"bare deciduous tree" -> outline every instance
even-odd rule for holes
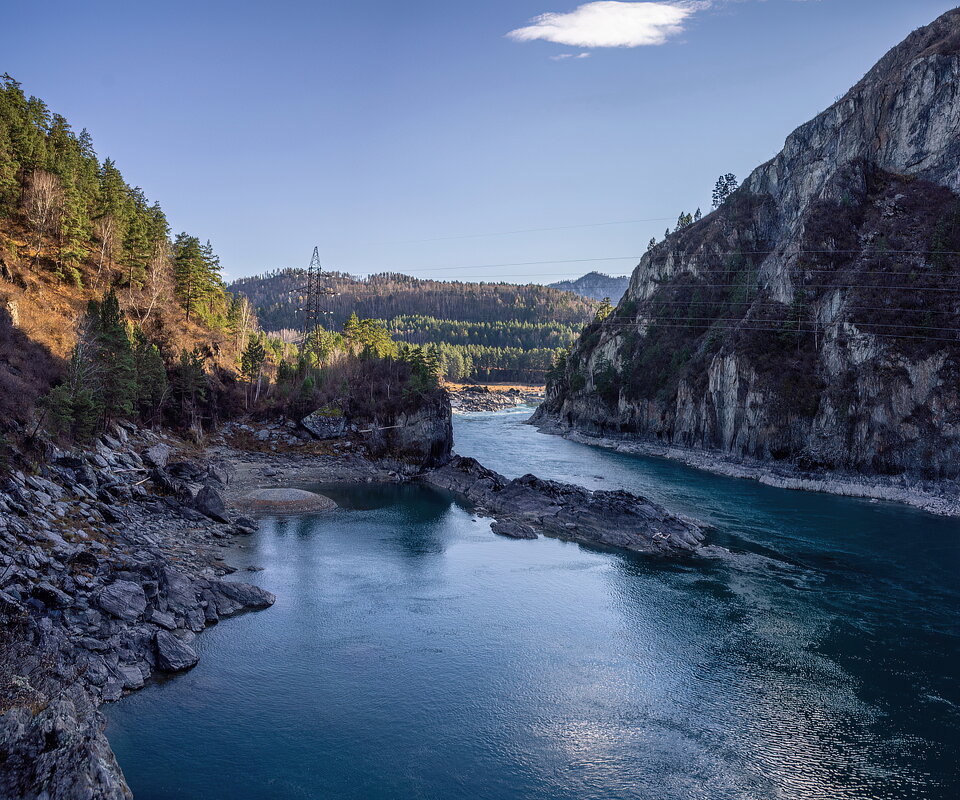
[[[99,282],[105,260],[113,260],[120,244],[118,227],[115,215],[107,213],[95,221],[95,234],[101,242],[101,248],[97,276]]]
[[[165,299],[172,297],[173,293],[173,283],[171,253],[170,242],[164,237],[155,242],[152,255],[148,264],[146,277],[142,286],[136,290],[140,296],[138,303],[133,297],[134,287],[130,286],[131,298],[131,306],[138,319],[140,326],[144,326],[155,309]]]
[[[59,180],[54,174],[41,170],[35,170],[28,179],[24,195],[24,206],[28,220],[36,232],[37,239],[33,263],[36,265],[42,249],[43,238],[49,229],[57,225],[62,214],[63,196]]]
[[[249,336],[256,329],[256,317],[253,307],[246,297],[241,296],[239,300],[239,311],[237,323],[236,338],[236,348],[238,353],[243,351],[247,345]]]

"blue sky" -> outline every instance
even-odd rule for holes
[[[933,0],[701,0],[581,3],[572,0],[346,0],[306,2],[50,2],[7,5],[1,68],[74,124],[91,130],[100,155],[115,158],[126,177],[162,203],[174,228],[212,239],[230,278],[286,266],[305,266],[316,243],[326,266],[359,274],[387,270],[441,278],[549,282],[597,270],[628,274],[637,255],[683,211],[708,210],[711,186],[722,171],[743,176],[779,150],[786,135],[846,91],[888,48],[956,3]],[[485,266],[519,262],[552,262],[519,266]]]

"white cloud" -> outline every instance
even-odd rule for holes
[[[633,47],[662,44],[683,31],[685,21],[696,12],[710,7],[713,0],[664,0],[653,2],[623,2],[619,0],[600,0],[582,5],[568,13],[545,13],[531,20],[531,25],[511,31],[506,35],[517,42],[543,40],[575,47]]]
[[[578,53],[566,53],[550,56],[549,59],[557,61],[571,59],[582,59],[589,58],[591,54],[588,52],[582,52]]]

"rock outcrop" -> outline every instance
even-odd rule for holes
[[[496,533],[513,538],[528,539],[537,538],[537,531],[549,536],[590,544],[623,548],[640,552],[668,554],[695,551],[704,540],[704,529],[699,524],[672,514],[651,501],[624,491],[590,491],[582,487],[545,480],[529,475],[512,480],[484,467],[474,459],[455,456],[446,466],[419,477],[423,483],[459,494],[497,519],[491,529]]]
[[[374,458],[393,459],[414,470],[426,469],[443,465],[450,459],[453,443],[452,412],[449,394],[441,389],[423,398],[411,408],[401,411],[394,416],[375,419],[360,431],[367,451]]]
[[[788,464],[807,471],[845,471],[866,475],[908,475],[935,481],[960,477],[960,254],[960,9],[911,34],[832,107],[790,135],[781,154],[757,169],[718,210],[668,237],[644,256],[622,301],[608,320],[586,327],[534,420],[557,430],[720,452],[730,457]]]

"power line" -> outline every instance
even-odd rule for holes
[[[643,223],[671,221],[672,217],[666,218],[654,218],[612,221],[552,227],[532,228],[497,232],[455,235],[411,240],[402,240],[394,242],[387,242],[387,244],[403,244],[422,243],[503,236],[529,233],[558,231]]]
[[[555,264],[598,263],[620,261],[628,261],[639,262],[643,256],[630,255],[626,256],[544,260],[521,262],[503,262],[499,263],[428,267],[410,269],[393,268],[376,272],[363,269],[352,274],[349,270],[342,270],[346,274],[368,277],[380,274],[394,274],[414,277],[419,274],[447,271],[545,265]],[[744,250],[712,251],[707,254],[714,256],[729,255],[766,255],[777,254],[788,257],[804,254],[858,254],[881,260],[886,256],[901,254],[922,255],[960,255],[960,251],[936,250],[889,250],[870,252],[859,250],[828,250],[804,249],[785,252],[774,250]],[[671,279],[688,273],[692,275],[720,272],[726,274],[733,271],[733,267],[722,270],[704,270],[697,274],[688,269],[662,277],[662,279]],[[856,272],[859,274],[907,275],[915,272],[890,272],[883,270],[871,270]],[[803,272],[820,272],[829,273],[842,271],[825,269],[799,268]],[[560,273],[542,274],[540,277],[559,277]]]
[[[808,284],[801,287],[805,289],[843,289],[847,290],[870,289],[877,289],[903,291],[960,292],[960,288],[904,286],[894,286],[875,284],[818,284],[812,285]],[[691,285],[678,286],[675,288],[749,288],[748,285],[740,283],[727,284],[698,283]],[[756,284],[750,285],[762,289],[763,287]],[[651,302],[656,302],[651,300],[645,300]]]
[[[905,327],[918,330],[928,330],[949,331],[960,333],[960,328],[893,323],[857,322],[842,320],[858,326],[863,325],[897,328]],[[665,318],[669,321],[681,321],[685,322],[702,321],[711,321],[736,323],[741,321],[754,323],[775,322],[774,320],[755,320],[725,317],[707,317]],[[650,326],[661,325],[661,318],[654,318],[642,320],[627,318],[614,318],[614,324],[625,326],[631,323],[635,325],[646,324]],[[821,327],[829,327],[832,323],[811,323]],[[601,322],[605,324],[612,318],[608,317]],[[792,318],[787,318],[784,322],[793,322]]]
[[[820,332],[821,328],[813,328],[805,329],[800,326],[812,324],[806,321],[797,321],[798,328],[794,329],[786,329],[782,327],[765,327],[738,325],[724,325],[665,323],[656,323],[657,327],[708,331],[712,329],[732,332],[745,331],[780,333],[804,333],[815,334]],[[878,337],[897,339],[909,339],[950,342],[960,344],[960,338],[905,335],[864,331],[865,334]],[[625,327],[624,323],[615,323],[614,326]]]
[[[688,306],[697,305],[726,307],[731,306],[755,306],[770,305],[783,307],[787,305],[779,301],[759,299],[754,300],[734,301],[719,300],[713,301],[656,300],[648,299],[642,303],[654,305],[665,305]],[[847,308],[852,311],[860,310],[865,311],[897,312],[908,313],[957,313],[953,312],[938,311],[926,308],[885,307],[881,306],[859,306]],[[631,319],[625,317],[622,319]]]

